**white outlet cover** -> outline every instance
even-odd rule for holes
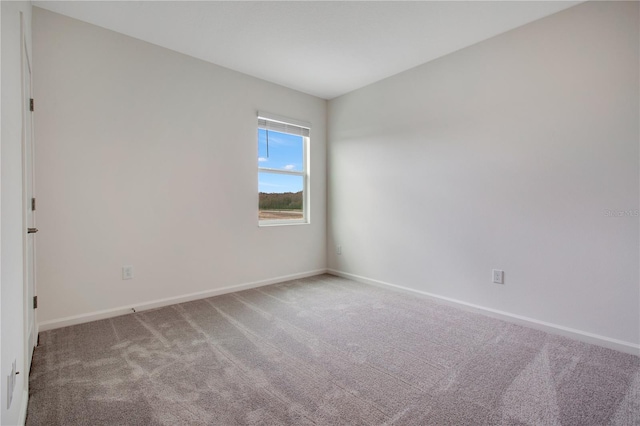
[[[12,400],[14,389],[15,391],[16,377],[16,361],[15,359],[12,363],[12,369],[10,373],[7,377],[7,411],[11,406]]]
[[[7,410],[10,409],[11,404],[12,400],[13,391],[12,386],[12,378],[10,374],[8,377],[7,375],[7,404],[6,406]]]
[[[495,269],[493,270],[492,271],[492,279],[493,283],[502,284],[504,284],[504,271]]]
[[[128,280],[133,278],[134,274],[133,270],[133,266],[123,266],[122,269],[122,280]]]

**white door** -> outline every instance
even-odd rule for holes
[[[23,43],[23,53],[22,57],[24,87],[23,98],[23,179],[24,216],[25,220],[24,271],[25,287],[24,291],[25,301],[25,325],[26,347],[25,354],[27,358],[25,364],[26,373],[24,377],[28,377],[34,348],[37,342],[37,336],[34,297],[36,293],[35,266],[35,237],[36,233],[34,178],[34,155],[33,132],[33,122],[31,80],[31,66],[26,44]]]

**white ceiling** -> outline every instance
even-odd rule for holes
[[[580,1],[421,1],[417,2],[387,1],[191,1],[35,1],[34,5],[118,32],[250,75],[323,98],[330,99],[572,6]]]

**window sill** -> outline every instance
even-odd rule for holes
[[[285,221],[285,220],[280,221],[276,220],[271,220],[267,221],[259,221],[258,226],[261,227],[266,227],[287,226],[302,225],[306,225],[310,224],[310,222],[305,220],[289,220]]]

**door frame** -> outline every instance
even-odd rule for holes
[[[35,197],[35,151],[33,117],[33,113],[29,111],[33,91],[32,84],[32,62],[26,38],[25,29],[24,15],[20,12],[21,24],[21,52],[22,134],[22,187],[23,209],[22,221],[23,237],[23,294],[24,362],[24,389],[28,391],[28,381],[33,350],[37,343],[38,329],[36,311],[33,305],[33,300],[30,295],[36,296],[36,246],[35,235],[27,234],[27,228],[31,226],[35,227],[36,220],[34,211],[28,212],[31,208],[31,198]],[[32,243],[31,262],[32,270],[28,272],[29,266],[29,238],[33,239]],[[33,288],[30,292],[29,275],[33,277]],[[29,314],[33,312],[33,323],[29,324]],[[32,226],[28,222],[28,213],[32,215]],[[29,180],[31,184],[31,197],[27,186]],[[27,174],[32,175],[27,180]],[[27,144],[31,145],[29,150]]]

